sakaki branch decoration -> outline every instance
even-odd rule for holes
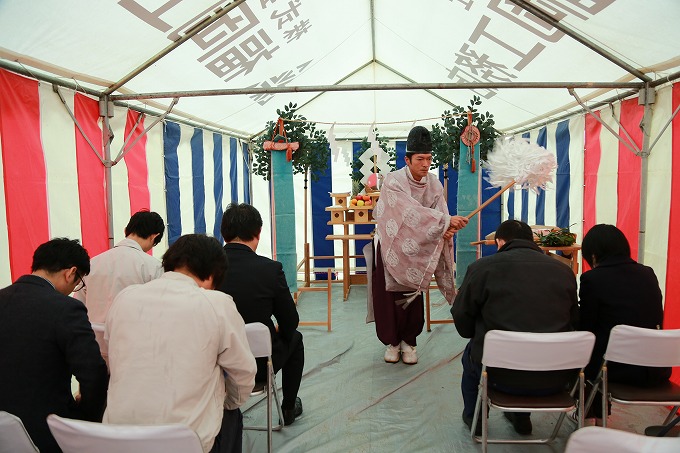
[[[488,153],[492,151],[498,133],[494,127],[495,122],[493,114],[486,112],[482,113],[476,109],[482,104],[480,96],[473,96],[468,107],[455,106],[450,110],[446,110],[441,116],[444,125],[433,124],[431,132],[433,146],[432,153],[432,168],[445,167],[451,164],[454,169],[459,168],[460,144],[461,138],[468,147],[472,144],[479,143],[480,149],[480,157],[482,161],[486,160]],[[464,158],[472,167],[469,155]]]
[[[276,121],[268,121],[265,132],[258,137],[252,150],[253,154],[253,173],[262,177],[266,180],[270,180],[271,175],[270,160],[270,150],[265,150],[265,143],[269,142],[266,147],[272,149],[279,147],[292,152],[292,165],[294,174],[308,174],[314,182],[327,171],[330,152],[329,142],[326,136],[326,132],[317,128],[316,123],[309,121],[303,116],[296,113],[297,104],[290,103],[281,110],[275,111],[278,117]],[[293,150],[293,142],[298,144],[297,150]]]

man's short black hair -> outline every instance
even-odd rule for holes
[[[43,270],[49,273],[54,273],[65,269],[69,269],[75,266],[81,276],[88,275],[90,271],[90,260],[87,250],[81,246],[77,239],[59,238],[55,238],[38,246],[34,252],[32,262],[31,271]]]
[[[226,242],[230,242],[237,238],[243,241],[249,241],[256,237],[261,231],[263,223],[261,216],[257,209],[251,205],[244,203],[239,204],[231,203],[227,207],[223,215],[221,226],[221,234]]]
[[[582,256],[592,268],[593,264],[593,258],[600,262],[607,258],[615,256],[626,257],[631,258],[631,252],[629,243],[623,232],[614,225],[606,224],[597,224],[589,230],[583,239],[582,246]]]
[[[140,210],[131,217],[125,229],[125,236],[133,234],[145,239],[154,234],[158,234],[154,241],[154,245],[157,245],[162,239],[165,228],[163,220],[159,214],[155,212],[151,212],[147,210]]]
[[[215,287],[219,286],[223,279],[226,272],[228,263],[226,253],[218,240],[214,238],[201,234],[188,234],[182,236],[168,248],[162,258],[162,264],[165,271],[169,272],[179,268],[186,267],[188,271],[201,280],[206,280],[212,275]]]
[[[507,220],[502,222],[495,233],[495,239],[505,240],[507,242],[516,239],[523,239],[533,241],[534,239],[533,233],[531,227],[527,224],[518,220]]]

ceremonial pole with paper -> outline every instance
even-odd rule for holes
[[[500,139],[496,141],[493,152],[488,154],[485,166],[489,172],[488,182],[495,187],[503,187],[495,195],[491,197],[466,216],[468,220],[514,185],[522,189],[530,189],[537,193],[539,188],[545,190],[548,183],[552,182],[553,174],[557,167],[557,161],[555,155],[538,145],[530,143],[527,139]]]

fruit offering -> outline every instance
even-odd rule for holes
[[[367,195],[363,195],[359,194],[354,196],[350,199],[350,207],[372,207],[373,202],[371,197]]]

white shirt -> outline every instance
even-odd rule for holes
[[[161,276],[163,272],[162,266],[160,261],[144,252],[139,244],[131,239],[124,239],[112,248],[92,258],[90,275],[84,277],[86,288],[74,294],[76,298],[84,302],[88,310],[88,316],[91,323],[104,323],[108,312],[114,299],[121,290],[132,284],[139,284],[148,282]]]
[[[221,427],[223,408],[234,409],[240,406],[247,400],[254,385],[256,364],[248,344],[243,320],[230,296],[224,293],[200,288],[192,278],[180,273],[168,272],[160,278],[142,285],[133,285],[123,290],[116,298],[107,318],[105,335],[109,343],[109,362],[111,375],[104,423],[131,424],[149,424],[182,423],[192,428],[201,439],[204,451],[209,452]]]

